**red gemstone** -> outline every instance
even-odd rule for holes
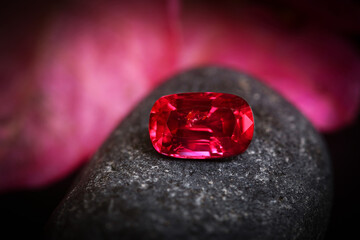
[[[250,107],[245,100],[235,95],[222,93],[206,92],[200,93],[185,93],[163,96],[156,101],[151,111],[150,115],[149,128],[150,138],[155,149],[160,153],[169,156],[180,158],[188,158],[199,159],[229,157],[244,152],[247,148],[252,140],[254,128],[254,121],[252,112]]]

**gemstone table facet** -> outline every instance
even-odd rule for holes
[[[158,99],[153,106],[150,114],[149,131],[151,141],[155,149],[161,154],[178,158],[182,158],[203,159],[228,157],[239,154],[245,151],[249,145],[252,139],[254,130],[254,118],[250,107],[245,100],[235,95],[222,93],[206,92],[199,92],[197,93],[183,93],[164,96]]]

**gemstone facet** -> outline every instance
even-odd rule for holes
[[[203,159],[228,157],[239,154],[245,151],[252,140],[254,128],[254,118],[250,107],[245,100],[235,95],[222,93],[206,92],[200,92],[198,93],[183,93],[164,96],[158,99],[153,106],[150,114],[149,127],[149,132],[151,141],[155,149],[161,154],[178,158],[182,158]]]

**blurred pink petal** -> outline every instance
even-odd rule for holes
[[[360,60],[354,49],[345,41],[335,35],[307,25],[299,27],[295,30],[290,29],[286,25],[282,24],[261,9],[243,9],[239,12],[234,12],[215,19],[213,13],[204,12],[200,15],[190,11],[184,22],[184,48],[180,59],[185,66],[201,65],[211,63],[223,65],[236,68],[259,78],[278,91],[302,111],[320,131],[332,131],[348,124],[356,117],[359,106],[360,92]]]
[[[36,54],[31,68],[24,72],[14,69],[11,74],[16,75],[10,84],[11,91],[4,91],[5,95],[1,95],[1,101],[5,103],[13,99],[21,101],[1,111],[1,115],[10,116],[16,114],[16,119],[8,126],[3,124],[0,132],[2,141],[12,141],[0,150],[0,189],[40,186],[65,176],[94,152],[120,119],[158,82],[174,72],[177,51],[172,27],[168,23],[168,6],[165,1],[154,1],[153,5],[144,6],[143,4],[126,2],[112,5],[90,4],[85,8],[76,6],[56,18],[39,37]],[[18,99],[22,91],[30,97]],[[19,106],[22,110],[17,114]]]
[[[142,1],[110,3],[92,1],[85,6],[76,4],[59,14],[34,38],[29,30],[29,45],[32,51],[24,55],[8,53],[0,57],[1,95],[0,116],[2,120],[0,127],[0,191],[15,188],[31,188],[48,184],[68,174],[92,154],[120,120],[134,107],[136,103],[164,79],[184,69],[205,64],[216,64],[236,68],[257,77],[278,91],[302,111],[320,131],[331,131],[347,125],[356,117],[360,98],[360,60],[354,49],[347,41],[327,30],[307,24],[295,27],[279,18],[270,11],[262,7],[247,5],[240,8],[205,7],[189,3],[181,4],[176,1],[157,0],[150,3]]]

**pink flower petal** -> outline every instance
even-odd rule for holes
[[[219,5],[205,7],[188,2],[180,6],[179,2],[157,0],[150,3],[146,1],[103,2],[91,1],[86,6],[75,4],[54,17],[35,38],[32,34],[34,28],[30,28],[26,35],[30,37],[20,43],[10,41],[0,42],[5,48],[10,47],[0,58],[1,93],[0,116],[2,120],[0,127],[0,191],[17,188],[31,188],[46,185],[63,177],[89,158],[115,126],[131,109],[142,98],[164,79],[184,69],[207,64],[215,64],[232,67],[256,76],[283,95],[303,112],[320,131],[332,131],[347,125],[356,117],[359,106],[360,82],[360,61],[353,48],[348,42],[330,31],[306,23],[295,28],[265,8],[252,5],[247,5],[240,8],[223,8]],[[23,46],[19,51],[14,44]]]

